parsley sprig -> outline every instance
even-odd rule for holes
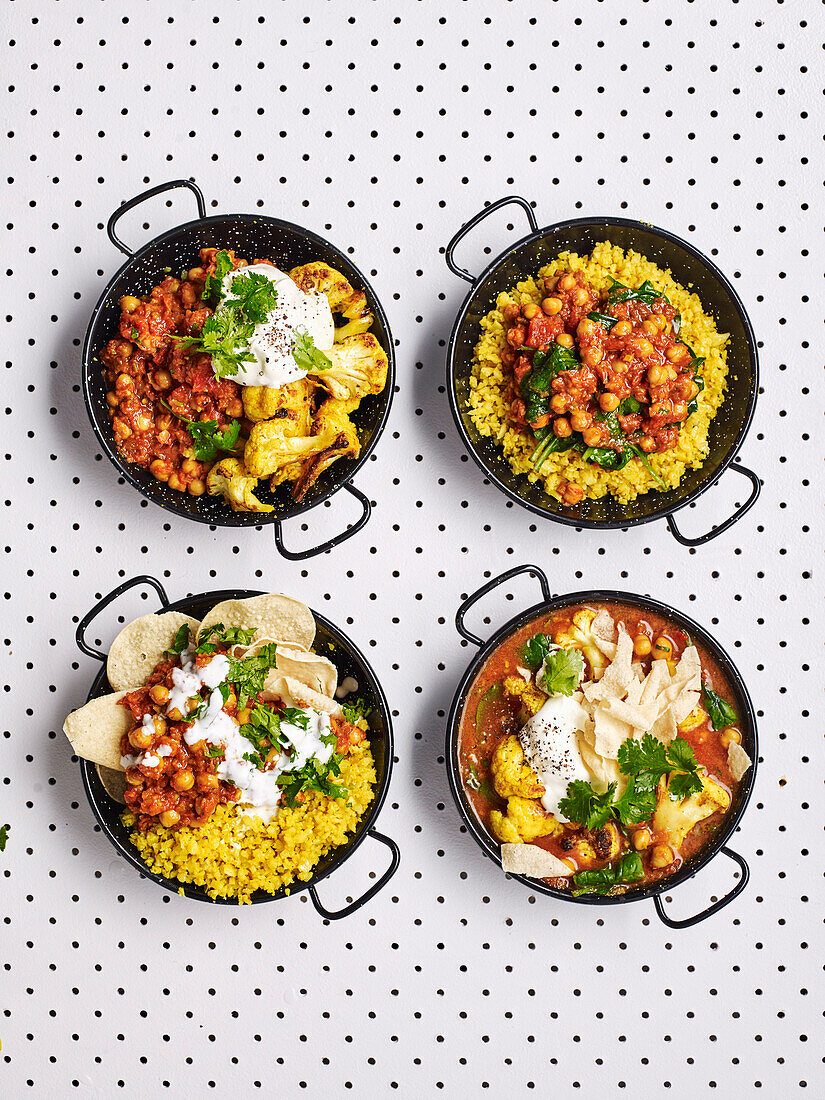
[[[205,321],[199,335],[175,337],[180,347],[191,347],[200,352],[211,356],[213,373],[218,377],[229,377],[237,375],[240,366],[246,362],[255,362],[255,357],[248,349],[247,345],[254,331],[254,324],[243,319],[239,310],[229,307],[221,307]]]
[[[576,780],[568,785],[566,797],[559,801],[559,809],[564,816],[590,829],[603,827],[613,816],[624,825],[638,824],[648,819],[656,810],[658,785],[662,776],[672,773],[667,789],[671,801],[680,801],[702,788],[699,766],[692,748],[686,740],[678,737],[666,745],[647,732],[639,741],[629,737],[618,749],[618,760],[621,773],[628,776],[627,786],[620,798],[616,798],[617,783],[613,783],[602,793],[596,792],[588,781]]]
[[[552,637],[539,633],[530,638],[525,644],[522,651],[522,658],[526,666],[531,669],[538,669],[542,664],[554,645]]]
[[[206,277],[202,294],[202,300],[217,302],[222,293],[223,280],[233,269],[233,261],[227,251],[221,250],[216,253],[215,260],[215,273]]]
[[[248,700],[263,690],[267,675],[271,669],[276,667],[276,643],[267,643],[255,654],[238,659],[231,657],[228,678],[235,685],[239,708],[244,708]]]

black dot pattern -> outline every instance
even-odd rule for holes
[[[821,591],[815,580],[822,550],[821,227],[822,11],[810,0],[649,1],[469,4],[455,0],[305,4],[46,4],[10,4],[2,33],[6,187],[3,590],[6,712],[0,730],[0,819],[12,827],[1,859],[0,1089],[5,1096],[234,1095],[544,1094],[593,1096],[822,1095],[822,782]],[[96,829],[60,728],[65,712],[82,701],[96,669],[72,643],[78,617],[122,579],[145,571],[160,577],[171,595],[231,586],[282,589],[305,599],[361,644],[383,683],[395,716],[398,762],[379,827],[402,843],[402,869],[382,894],[348,920],[325,926],[303,896],[245,911],[199,905],[143,882]],[[763,758],[753,801],[731,845],[749,860],[753,877],[745,895],[707,923],[680,933],[660,925],[649,902],[598,910],[557,903],[502,877],[462,829],[447,787],[443,758],[444,716],[470,653],[451,625],[458,602],[488,578],[525,560],[543,565],[556,592],[602,586],[649,592],[705,623],[737,661],[758,709]],[[334,553],[303,565],[278,557],[269,530],[203,528],[144,504],[98,451],[79,394],[81,344],[94,302],[121,261],[104,234],[107,216],[134,193],[179,176],[197,180],[212,211],[260,212],[304,224],[351,254],[386,306],[398,344],[399,382],[389,426],[357,483],[377,503],[369,526]],[[456,229],[486,203],[514,191],[535,202],[539,223],[601,213],[645,219],[674,231],[708,254],[734,282],[753,320],[762,359],[762,394],[741,457],[764,478],[763,497],[744,520],[706,548],[680,548],[661,523],[600,535],[539,521],[490,486],[461,448],[447,408],[443,368],[447,337],[466,288],[445,269],[442,250]],[[133,246],[195,215],[191,195],[177,191],[124,215],[118,231]],[[382,846],[368,842],[319,892],[330,908],[360,894],[387,863]],[[477,271],[528,228],[512,207],[463,242],[458,261]],[[722,857],[673,894],[670,913],[685,917],[733,886],[734,865]],[[732,472],[678,520],[690,536],[725,518],[749,488]],[[315,544],[355,518],[355,503],[343,495],[289,524],[288,545]],[[524,577],[470,616],[483,633],[539,597]],[[119,623],[156,606],[135,591],[91,630],[105,647]]]

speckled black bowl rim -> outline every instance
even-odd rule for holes
[[[344,651],[362,666],[370,678],[368,694],[381,714],[384,727],[384,772],[379,778],[374,800],[362,818],[353,837],[337,849],[328,866],[307,882],[296,882],[274,894],[259,890],[251,895],[250,902],[256,904],[278,901],[310,889],[339,869],[369,835],[387,797],[393,767],[394,743],[391,717],[388,702],[374,670],[356,645],[331,621],[310,608],[314,618]],[[123,838],[107,820],[100,804],[103,799],[111,806],[118,806],[118,817],[124,808],[112,800],[103,790],[94,763],[80,758],[79,764],[84,789],[95,818],[101,830],[120,855],[144,877],[173,893],[213,904],[243,908],[235,897],[210,897],[203,888],[158,874],[149,869],[128,839],[128,834]],[[263,594],[260,590],[236,590],[229,589],[200,593],[182,598],[158,610],[157,615],[173,610],[188,613],[199,605],[211,601],[212,606],[226,599],[243,599]],[[96,677],[87,696],[88,701],[111,690],[104,665]]]
[[[476,278],[458,311],[450,336],[447,353],[447,389],[450,408],[457,429],[467,451],[492,484],[522,507],[543,518],[569,526],[584,529],[615,530],[637,526],[670,516],[691,504],[718,481],[734,459],[751,425],[754,416],[759,386],[759,366],[757,345],[751,322],[739,295],[723,272],[698,249],[672,232],[640,220],[605,216],[571,219],[550,224],[526,235],[511,245],[488,264]],[[747,408],[734,441],[717,468],[683,500],[655,508],[645,515],[617,520],[600,520],[539,507],[506,485],[491,467],[471,438],[463,419],[456,390],[456,341],[465,316],[484,289],[486,281],[519,250],[554,233],[578,227],[604,228],[608,230],[612,225],[651,233],[683,249],[703,265],[710,276],[721,285],[741,320],[746,339],[751,377]]]
[[[295,223],[262,215],[237,213],[213,215],[185,222],[153,238],[130,256],[113,275],[100,295],[88,323],[82,353],[82,388],[85,407],[95,436],[104,452],[123,478],[148,501],[166,511],[191,521],[218,527],[256,527],[294,518],[323,503],[352,480],[371,456],[387,423],[395,390],[396,362],[394,341],[384,308],[370,283],[350,257],[318,234]],[[178,236],[190,230],[232,218],[239,223],[266,223],[299,235],[336,256],[355,276],[381,326],[386,334],[388,369],[385,387],[376,398],[383,399],[384,407],[380,411],[372,437],[357,459],[335,464],[338,469],[331,473],[330,484],[310,500],[285,506],[278,505],[273,513],[234,513],[227,505],[226,512],[204,515],[188,512],[173,501],[160,500],[143,486],[132,472],[132,464],[126,462],[117,450],[113,436],[109,440],[96,421],[94,413],[95,400],[90,389],[92,360],[98,349],[92,343],[97,318],[106,305],[113,288],[127,271],[138,264],[149,251],[172,242]]]
[[[723,820],[710,842],[666,879],[613,896],[591,894],[574,897],[570,892],[553,887],[540,880],[510,873],[508,875],[532,891],[566,902],[594,906],[619,905],[649,899],[668,892],[696,875],[716,856],[736,830],[751,798],[758,766],[758,737],[755,713],[748,690],[738,670],[725,650],[705,628],[682,612],[661,601],[635,593],[602,589],[560,594],[548,601],[534,605],[505,623],[485,644],[471,662],[457,688],[448,716],[445,756],[450,789],[463,822],[483,852],[501,868],[500,847],[479,821],[465,793],[461,779],[458,753],[460,728],[465,702],[476,676],[491,654],[530,620],[574,604],[600,602],[624,603],[664,616],[703,645],[718,664],[731,687],[737,703],[738,727],[742,732],[743,746],[752,759],[752,766],[738,785],[732,809]]]

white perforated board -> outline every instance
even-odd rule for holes
[[[4,84],[6,265],[4,562],[5,714],[0,741],[1,819],[12,823],[3,868],[0,1092],[8,1096],[236,1094],[339,1096],[351,1093],[618,1095],[822,1094],[822,747],[820,555],[822,551],[821,192],[822,7],[810,0],[497,2],[143,3],[5,3]],[[395,713],[398,763],[380,826],[403,845],[402,868],[387,890],[349,920],[325,926],[303,896],[238,912],[167,895],[132,872],[96,830],[59,727],[66,711],[83,699],[97,668],[74,649],[76,619],[121,579],[142,571],[162,576],[173,598],[212,587],[280,587],[305,599],[346,629],[374,663]],[[544,565],[557,592],[603,585],[647,592],[683,608],[710,628],[738,662],[759,711],[763,756],[755,797],[733,844],[752,864],[746,895],[706,924],[670,933],[646,903],[599,910],[553,902],[504,879],[460,830],[442,762],[445,711],[470,654],[451,626],[459,599],[495,573],[525,560]],[[144,187],[183,175],[199,181],[214,211],[259,211],[303,223],[352,253],[384,301],[397,342],[399,382],[389,428],[357,482],[376,502],[371,524],[343,547],[304,566],[278,559],[268,530],[211,531],[144,505],[98,452],[78,393],[80,346],[93,302],[121,261],[102,230],[109,212]],[[741,457],[765,479],[759,505],[725,536],[692,554],[676,544],[662,523],[600,536],[536,520],[488,486],[457,442],[443,388],[445,343],[465,287],[446,271],[441,250],[457,227],[484,204],[514,190],[535,201],[540,225],[578,214],[625,214],[668,227],[714,257],[742,294],[760,341],[764,389]],[[330,905],[363,888],[385,854],[370,842],[320,892]],[[123,221],[123,235],[135,243],[193,215],[184,194]],[[722,856],[698,880],[673,892],[673,912],[686,915],[732,883]],[[525,230],[513,215],[466,242],[461,259],[475,268]],[[696,533],[720,517],[744,489],[732,473],[681,522]],[[350,513],[339,500],[287,531],[294,543],[334,532]],[[526,580],[514,588],[508,615],[536,597]]]

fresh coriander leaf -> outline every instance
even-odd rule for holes
[[[211,356],[213,373],[218,377],[229,377],[237,375],[239,367],[245,362],[255,362],[255,358],[248,349],[248,343],[254,331],[254,324],[244,321],[238,311],[228,306],[219,309],[205,322],[199,336],[175,337],[180,346],[193,348],[197,351]]]
[[[230,657],[230,667],[227,679],[235,685],[238,698],[238,708],[244,707],[248,698],[254,696],[263,689],[268,672],[276,666],[277,655],[276,650],[276,643],[268,643],[259,649],[257,653],[240,659]]]
[[[326,354],[315,346],[314,340],[306,330],[295,329],[295,342],[292,349],[292,356],[299,368],[311,373],[327,370],[332,366],[332,362]]]
[[[295,806],[298,795],[305,791],[316,791],[330,798],[346,798],[349,792],[345,786],[334,783],[331,777],[340,775],[341,755],[333,753],[328,762],[324,764],[314,756],[299,770],[282,774],[276,781],[283,791],[286,804],[290,807]]]
[[[544,661],[542,671],[537,679],[538,686],[551,695],[555,694],[569,696],[577,689],[583,672],[583,661],[581,651],[575,648],[559,648],[548,653]]]
[[[550,636],[539,633],[529,639],[523,647],[522,654],[525,665],[531,669],[536,669],[541,666],[555,644]]]
[[[207,755],[211,758],[216,758],[224,755],[225,750],[224,746],[209,744],[207,747]]]
[[[350,724],[354,725],[362,718],[366,719],[372,712],[372,708],[368,706],[366,702],[361,696],[354,700],[342,703],[342,708],[345,718]]]
[[[203,421],[191,421],[177,412],[165,401],[160,402],[175,416],[185,424],[194,448],[196,458],[202,461],[210,462],[215,460],[220,452],[230,452],[235,449],[239,438],[241,424],[240,420],[234,420],[224,429],[219,429],[217,420]]]
[[[139,337],[139,331],[137,327],[133,326],[130,333],[130,337],[132,341],[137,342]]]
[[[619,747],[617,756],[620,769],[623,774],[636,775],[642,772],[657,773],[657,778],[671,770],[668,762],[666,746],[650,733],[646,733],[641,739],[628,738]]]
[[[228,252],[221,250],[216,253],[215,260],[215,273],[206,277],[202,294],[202,300],[206,301],[213,300],[219,300],[223,291],[223,280],[233,269],[233,262]]]
[[[210,651],[203,648],[206,644],[212,644],[212,638],[220,645],[228,649],[237,645],[246,646],[250,645],[256,633],[256,628],[246,628],[235,627],[225,628],[222,623],[216,623],[209,630],[202,645],[195,652],[214,652],[214,646]]]
[[[163,652],[165,657],[179,655],[189,646],[190,629],[188,624],[182,624],[178,629],[175,634],[171,647]]]
[[[6,824],[0,827],[0,852],[4,852],[7,844],[8,836],[11,829],[10,825]]]
[[[602,828],[612,816],[611,804],[618,784],[612,783],[603,794],[597,793],[589,783],[583,780],[575,780],[568,784],[566,797],[559,801],[559,809],[565,817],[590,829]]]
[[[276,306],[278,294],[274,283],[263,274],[254,272],[246,274],[241,268],[238,273],[230,282],[230,287],[233,297],[227,304],[240,311],[247,320],[255,324],[263,324]]]
[[[703,785],[699,776],[695,773],[676,773],[671,776],[668,785],[668,794],[672,801],[681,801],[694,793],[700,793],[703,789]]]
[[[281,721],[294,726],[303,730],[307,730],[310,722],[310,715],[303,711],[297,708],[285,708],[280,715]]]
[[[703,701],[707,710],[714,730],[722,730],[734,724],[738,719],[735,709],[718,695],[712,688],[702,685],[702,692]]]
[[[620,403],[616,411],[618,415],[627,415],[640,412],[642,406],[638,400],[632,397],[625,397]]]
[[[650,818],[655,811],[657,802],[657,793],[655,785],[651,787],[647,786],[644,781],[638,782],[638,777],[634,777],[629,781],[625,790],[620,798],[615,801],[612,808],[614,813],[624,825],[638,824]]]

